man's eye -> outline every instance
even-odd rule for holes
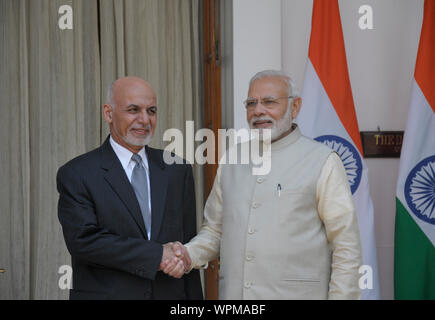
[[[255,101],[247,101],[246,104],[247,107],[252,107],[256,105],[258,103]]]
[[[265,99],[263,103],[265,103],[263,104],[267,106],[268,104],[269,106],[275,104],[276,102],[275,100],[269,99]]]
[[[152,115],[156,114],[157,110],[155,107],[152,107],[147,110],[148,114]]]
[[[137,108],[130,108],[126,110],[130,113],[136,113],[137,112]]]

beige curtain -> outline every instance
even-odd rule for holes
[[[28,63],[27,56],[19,53],[26,50],[27,30],[22,27],[26,17],[26,13],[19,1],[0,1],[0,34],[2,46],[0,53],[0,97],[1,101],[0,132],[2,139],[0,147],[0,268],[6,269],[6,273],[0,273],[0,298],[29,298],[30,276],[30,222],[30,176],[29,129],[28,125],[29,121],[27,72]],[[6,37],[11,33],[15,37]]]
[[[185,120],[194,120],[198,128],[202,126],[199,44],[199,19],[198,0],[160,0],[144,1],[102,0],[0,0],[0,34],[3,47],[0,51],[0,105],[1,109],[0,130],[3,142],[0,146],[0,192],[0,267],[7,270],[0,274],[0,299],[62,299],[68,297],[68,292],[59,288],[59,266],[70,264],[70,258],[65,246],[57,215],[57,195],[55,178],[58,167],[74,157],[98,146],[106,137],[108,130],[100,115],[108,84],[120,76],[129,75],[141,76],[152,84],[158,94],[159,122],[152,146],[163,147],[162,135],[166,128],[175,127],[183,129]],[[59,7],[66,4],[73,8],[73,30],[59,30]],[[202,212],[202,168],[195,168],[199,216]]]
[[[124,76],[138,76],[148,81],[156,91],[158,106],[158,119],[156,131],[150,146],[163,148],[168,144],[163,141],[163,132],[169,128],[176,128],[185,133],[185,122],[190,120],[195,122],[195,130],[203,127],[202,98],[202,92],[199,23],[199,0],[100,0],[101,60],[101,81],[104,87],[101,98],[105,102],[107,88],[115,79]],[[203,168],[194,164],[194,171],[197,205],[197,226],[201,226],[203,205]],[[102,140],[106,138],[109,132],[108,127],[102,119]]]
[[[55,177],[58,167],[69,159],[94,147],[99,143],[100,119],[98,109],[100,102],[97,11],[96,3],[89,1],[83,7],[84,1],[59,1],[47,0],[29,1],[1,0],[0,5],[0,24],[3,47],[1,51],[1,127],[3,140],[0,153],[2,157],[0,208],[0,267],[7,270],[0,275],[0,299],[65,298],[68,292],[58,289],[59,267],[70,263],[57,217],[57,196]],[[70,4],[74,9],[74,30],[59,30],[58,25],[58,8],[64,4]]]

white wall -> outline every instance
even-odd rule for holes
[[[251,77],[258,71],[264,69],[280,69],[282,65],[282,56],[281,33],[282,28],[281,19],[281,0],[233,0],[233,59],[234,87],[234,128],[238,129],[243,128],[248,128],[243,101],[246,100],[248,89],[248,83]]]
[[[350,78],[360,131],[384,130],[405,130],[408,106],[422,20],[423,0],[340,0],[339,3]],[[304,0],[284,0],[280,1],[254,0],[234,0],[233,22],[234,34],[234,127],[239,128],[247,126],[241,102],[246,96],[249,77],[258,71],[268,68],[283,69],[293,77],[300,89],[302,87],[311,29],[312,1]],[[381,295],[382,299],[393,299],[395,190],[399,163],[399,159],[367,159],[372,200],[374,204],[375,227]],[[374,23],[374,30],[360,30],[358,26],[359,15],[358,10],[361,5],[371,5],[373,9]],[[256,21],[255,26],[247,25],[248,21]],[[278,9],[282,18],[275,17]],[[276,43],[278,35],[282,38]],[[281,55],[275,51],[281,49]]]

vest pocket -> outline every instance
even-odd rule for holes
[[[300,278],[284,278],[283,281],[289,284],[297,285],[302,284],[313,284],[313,285],[321,283],[319,279]]]
[[[314,193],[310,190],[310,189],[306,187],[295,188],[289,189],[285,189],[283,186],[282,189],[280,191],[280,195],[286,195],[299,194],[310,195]]]
[[[287,277],[282,279],[280,283],[281,290],[283,290],[283,295],[287,299],[308,300],[312,300],[327,299],[328,293],[328,287],[323,280],[308,278],[291,277]]]

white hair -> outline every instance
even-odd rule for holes
[[[108,87],[106,97],[106,103],[112,106],[113,109],[115,106],[115,104],[113,100],[113,88],[115,81],[113,81]]]
[[[287,85],[287,90],[289,95],[290,95],[294,98],[299,97],[299,91],[291,77],[282,71],[274,70],[265,70],[257,73],[252,77],[249,83],[249,88],[250,88],[255,80],[257,80],[268,77],[278,77],[283,79]]]

